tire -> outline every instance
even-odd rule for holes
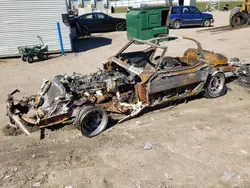
[[[42,54],[42,58],[43,60],[47,60],[48,59],[48,55],[49,54],[46,53]]]
[[[211,24],[211,23],[210,19],[205,19],[203,23],[204,28],[205,27],[209,27]]]
[[[28,63],[33,63],[34,59],[33,56],[28,56],[27,59]]]
[[[106,127],[108,123],[108,117],[106,112],[102,109],[95,106],[84,106],[82,109],[81,108],[77,114],[77,116],[75,122],[77,128],[81,130],[82,134],[87,137],[91,137],[95,136],[99,134],[106,129]]]
[[[124,31],[125,29],[125,24],[123,23],[117,23],[116,26],[116,31]]]
[[[250,25],[250,15],[246,16],[248,17],[248,23],[246,23]]]
[[[25,61],[23,62],[27,61],[27,56],[23,55],[24,56],[21,56],[22,61]]]
[[[37,56],[37,57],[39,60],[43,60],[42,56],[43,54],[42,53],[38,53]]]
[[[230,25],[233,27],[239,27],[244,25],[248,23],[248,17],[245,13],[241,12],[240,13],[241,7],[236,7],[234,8],[233,8],[230,14],[229,21]]]
[[[88,27],[85,25],[83,25],[81,29],[84,34],[89,35],[90,34],[89,31]]]
[[[206,85],[206,87],[204,93],[204,97],[209,98],[216,98],[225,95],[227,92],[227,87],[225,83],[226,79],[225,80],[225,75],[223,73],[219,72],[220,73],[217,73],[210,78],[209,79]]]
[[[90,106],[91,105],[86,105],[84,106],[80,108],[80,106],[77,110],[76,108],[75,119],[75,123],[74,123],[77,129],[80,130],[81,130],[81,124],[79,123],[80,113],[87,111],[93,107],[92,105]]]
[[[181,27],[181,23],[180,20],[175,20],[172,25],[173,28],[175,29],[179,29]]]

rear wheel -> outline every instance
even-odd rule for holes
[[[175,29],[179,29],[181,27],[181,23],[180,20],[175,20],[173,23],[172,27]]]
[[[244,25],[248,23],[248,17],[245,13],[241,12],[240,13],[241,7],[236,7],[232,9],[229,19],[229,22],[232,27],[239,27]]]
[[[225,75],[223,73],[219,72],[220,73],[217,73],[210,78],[208,82],[204,92],[204,96],[207,98],[215,98],[223,95],[226,94],[227,90],[227,88],[225,82]]]
[[[117,31],[124,31],[125,29],[125,24],[123,23],[117,23],[116,28]]]
[[[27,61],[27,56],[24,55],[21,57],[22,61]]]
[[[77,114],[75,122],[77,128],[81,130],[82,134],[87,137],[91,137],[95,136],[99,134],[104,130],[105,130],[108,123],[108,117],[105,111],[102,109],[95,106],[86,106],[79,110],[79,111]]]

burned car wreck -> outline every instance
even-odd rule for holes
[[[122,122],[138,115],[146,108],[150,108],[154,106],[176,100],[182,99],[202,93],[206,98],[213,98],[221,96],[225,94],[227,90],[226,83],[226,77],[236,76],[241,67],[239,64],[230,64],[228,59],[224,56],[220,54],[203,50],[200,43],[194,39],[183,37],[164,36],[145,41],[135,39],[126,44],[117,54],[111,57],[103,64],[103,68],[95,73],[88,75],[83,75],[75,73],[71,76],[67,75],[58,75],[50,80],[44,80],[43,84],[39,93],[22,99],[16,102],[14,98],[14,94],[20,91],[16,90],[8,95],[7,104],[7,113],[10,125],[19,128],[27,135],[31,133],[27,129],[28,126],[36,126],[40,128],[42,134],[46,128],[63,123],[73,124],[81,131],[84,136],[90,137],[95,136],[105,130],[109,120],[108,114],[112,113],[125,114],[126,116],[118,121]],[[177,39],[183,39],[192,41],[197,45],[197,49],[193,48],[187,49],[182,57],[176,57],[166,56],[167,49],[166,42]],[[126,49],[135,42],[150,46],[143,51],[125,52]],[[160,55],[155,54],[157,49],[163,50]]]

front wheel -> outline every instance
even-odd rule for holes
[[[116,31],[124,31],[125,29],[125,24],[123,23],[117,23],[116,27]]]
[[[33,63],[34,59],[33,56],[28,56],[27,59],[28,63]]]
[[[204,97],[209,98],[214,98],[222,96],[227,93],[227,88],[225,82],[225,75],[223,73],[219,72],[214,75],[209,79],[206,87],[204,93]]]
[[[205,27],[209,27],[211,24],[211,23],[210,19],[205,19],[203,23],[204,28]]]
[[[21,57],[22,61],[27,61],[27,56],[24,55]]]
[[[108,123],[108,117],[106,112],[102,109],[95,106],[84,106],[86,107],[82,107],[77,114],[75,122],[77,128],[81,130],[82,134],[87,137],[91,137],[95,136],[99,134],[106,129],[106,127]]]

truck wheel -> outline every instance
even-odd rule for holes
[[[108,123],[108,117],[106,112],[102,109],[95,106],[86,106],[81,109],[80,110],[77,114],[75,122],[77,128],[81,130],[82,134],[87,137],[91,137],[95,136],[99,134],[104,130],[105,130]]]
[[[34,59],[33,56],[28,56],[27,59],[28,63],[33,63]]]
[[[246,24],[247,24],[248,20],[248,18],[246,14],[242,12],[240,12],[241,8],[242,7],[236,7],[234,8],[233,8],[230,14],[229,21],[230,25],[233,27],[237,27],[242,26]]]
[[[222,96],[227,93],[227,88],[225,82],[225,75],[223,73],[219,72],[220,73],[217,73],[210,78],[204,92],[204,97],[209,98],[215,98],[221,96]]]
[[[172,27],[175,29],[179,29],[181,27],[181,23],[180,20],[175,20],[173,23]]]
[[[209,27],[211,24],[211,23],[210,19],[205,19],[203,23],[204,28],[205,27]]]

